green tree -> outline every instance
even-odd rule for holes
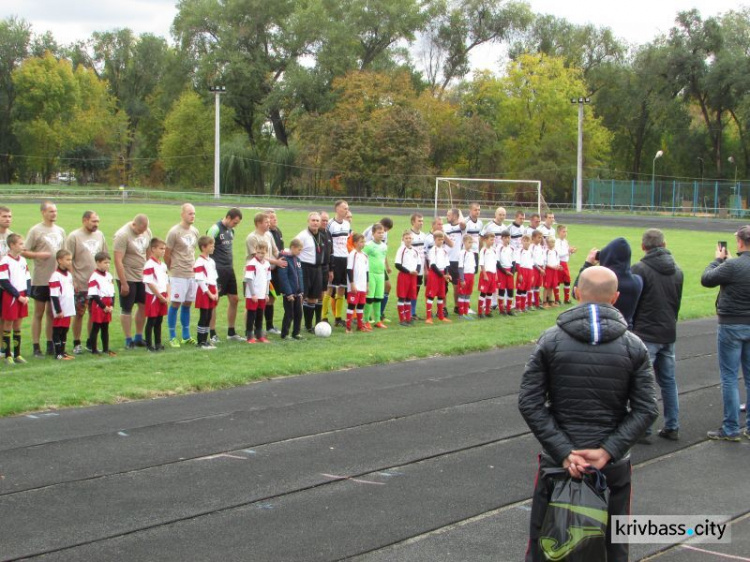
[[[14,71],[27,56],[31,38],[30,25],[26,22],[13,17],[0,21],[0,183],[10,183],[14,178],[17,172],[17,163],[14,158],[21,148],[13,131],[13,111],[16,92],[12,77]]]

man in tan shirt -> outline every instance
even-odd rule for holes
[[[195,209],[193,205],[186,203],[181,207],[181,222],[170,229],[166,239],[166,249],[164,260],[170,271],[171,303],[167,316],[171,347],[178,348],[180,344],[193,345],[197,343],[190,335],[190,307],[195,298],[197,288],[194,277],[195,252],[200,232],[192,225],[195,221]],[[176,336],[176,329],[178,308],[180,313],[180,321],[182,329],[182,335],[181,342]]]
[[[114,239],[114,260],[118,281],[119,300],[121,308],[121,325],[126,338],[126,348],[146,347],[143,337],[143,331],[145,323],[145,286],[143,282],[143,269],[147,259],[147,251],[152,237],[148,217],[143,214],[137,214],[131,222],[126,224],[116,232]],[[135,303],[139,304],[135,319],[136,338],[132,338],[132,310]]]
[[[66,235],[65,230],[56,225],[57,213],[57,208],[55,204],[49,201],[44,201],[40,207],[43,221],[30,229],[25,239],[25,249],[22,255],[26,258],[34,260],[34,264],[31,285],[31,296],[35,302],[31,328],[34,353],[34,358],[40,358],[44,356],[40,348],[40,339],[43,319],[46,313],[47,319],[45,329],[47,354],[54,354],[52,338],[52,325],[53,319],[49,291],[49,280],[56,267],[56,253],[63,248]]]
[[[83,319],[86,310],[89,280],[96,267],[94,256],[99,252],[108,252],[105,235],[99,230],[100,217],[94,211],[88,210],[83,213],[82,220],[82,227],[70,233],[65,241],[65,248],[72,253],[72,269],[75,294],[76,315],[74,319],[72,328],[74,340],[73,354],[82,354],[81,338]],[[89,337],[93,324],[89,316],[88,327]]]

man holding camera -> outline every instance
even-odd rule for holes
[[[740,429],[740,410],[739,369],[741,364],[745,381],[746,395],[750,395],[750,285],[747,281],[750,277],[750,224],[742,227],[735,233],[737,244],[737,257],[730,260],[726,243],[720,242],[715,253],[715,260],[708,265],[701,278],[701,285],[710,288],[718,286],[720,289],[716,304],[718,319],[718,354],[724,413],[722,427],[715,431],[709,431],[707,435],[709,439],[739,442],[742,436],[750,439],[750,417],[746,421],[746,428]]]

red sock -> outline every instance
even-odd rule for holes
[[[426,318],[431,320],[432,316],[432,312],[433,304],[432,300],[427,300],[426,303]]]
[[[442,300],[438,300],[438,306],[437,304],[438,312],[438,318],[442,320],[444,317],[444,312],[445,308],[444,307],[444,303]]]
[[[554,298],[556,302],[559,302],[560,300],[560,294],[558,286],[553,289],[554,294]]]
[[[481,315],[484,313],[485,299],[484,297],[480,295],[478,301],[478,314]]]
[[[406,321],[409,322],[411,321],[411,307],[410,303],[407,303],[404,307],[404,316]]]
[[[565,301],[570,301],[570,287],[569,285],[565,285],[564,288],[564,297]]]
[[[357,325],[359,329],[363,329],[364,328],[363,319],[363,311],[362,311],[358,309],[356,314],[357,320]]]

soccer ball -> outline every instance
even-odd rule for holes
[[[326,322],[321,322],[316,325],[314,330],[317,337],[325,338],[330,337],[332,332],[331,325]]]

